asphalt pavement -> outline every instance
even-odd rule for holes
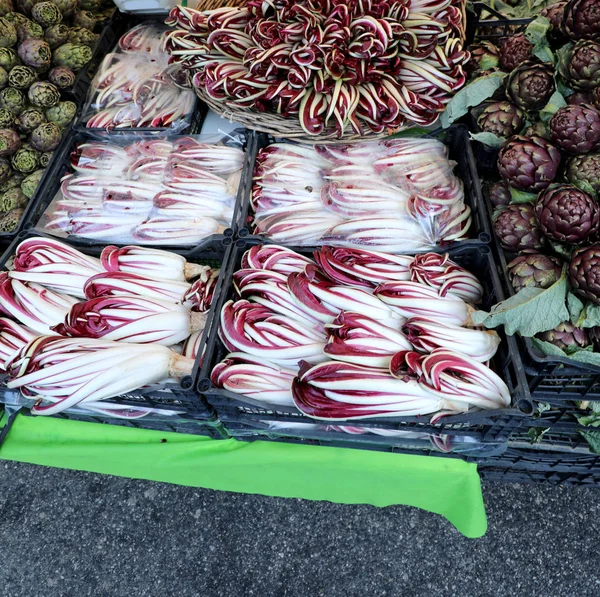
[[[600,492],[591,489],[549,486],[483,484],[489,527],[486,537],[475,540],[463,538],[444,518],[414,508],[357,506],[229,493],[0,461],[0,597],[231,597],[273,597],[486,596],[584,597],[600,595]]]

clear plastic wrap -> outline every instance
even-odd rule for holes
[[[271,437],[284,437],[331,442],[350,441],[360,447],[374,446],[385,447],[392,447],[396,449],[413,450],[417,453],[431,450],[443,453],[451,453],[468,457],[486,457],[497,456],[503,453],[507,447],[506,441],[481,441],[475,437],[464,435],[435,434],[418,431],[401,430],[373,427],[364,427],[353,425],[331,425],[255,420],[247,418],[244,428],[236,428],[232,431],[235,437],[250,437],[258,435],[267,435]]]
[[[186,75],[178,65],[168,65],[168,55],[161,50],[166,28],[156,23],[142,23],[123,35],[114,51],[106,55],[99,68],[88,92],[88,98],[82,116],[86,127],[96,129],[169,128],[174,133],[181,132],[189,125],[196,102],[195,93],[189,88]]]
[[[398,138],[363,143],[313,146],[276,143],[261,150],[257,159],[251,203],[255,216],[255,233],[278,243],[300,246],[328,244],[338,246],[363,246],[391,253],[424,251],[439,245],[467,238],[471,220],[471,209],[465,204],[462,181],[453,173],[454,163],[449,160],[447,147],[438,140],[423,138]]]
[[[38,223],[37,228],[60,238],[76,238],[124,244],[186,246],[195,245],[214,234],[221,234],[232,225],[244,157],[241,140],[234,137],[226,140],[228,144],[218,137],[187,136],[146,139],[127,135],[111,139],[111,143],[91,140],[78,144],[71,156],[72,171],[63,177],[60,188]]]

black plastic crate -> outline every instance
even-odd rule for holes
[[[183,410],[197,418],[205,417],[212,420],[215,416],[215,410],[195,391],[194,382],[197,376],[201,358],[197,358],[192,374],[181,379],[179,384],[176,380],[157,389],[141,389],[118,398],[129,401],[136,406],[146,406],[154,408],[171,408]],[[220,267],[226,261],[233,245],[226,247],[219,241],[213,241],[202,246],[187,250],[172,250],[186,258],[188,262]],[[10,261],[18,244],[27,238],[38,236],[55,237],[35,231],[24,231],[17,237],[0,258],[0,269],[9,269]],[[98,257],[105,246],[110,243],[98,244],[76,247],[85,254]],[[202,344],[206,339],[210,324],[209,320],[203,333]]]
[[[484,40],[490,41],[496,44],[512,34],[522,32],[526,29],[527,25],[533,21],[533,18],[508,18],[498,11],[483,2],[473,2],[473,8],[477,21],[477,25],[474,36],[475,43]]]
[[[431,433],[477,434],[482,439],[492,441],[506,436],[520,425],[522,419],[533,412],[533,406],[530,400],[514,340],[501,334],[503,341],[493,359],[493,367],[506,382],[513,398],[513,407],[505,409],[481,411],[444,417],[437,423],[431,424],[427,416],[369,419],[351,423],[365,427],[376,427],[399,430],[415,430]],[[216,294],[220,299],[212,305],[210,313],[210,334],[207,339],[205,356],[197,381],[197,388],[215,409],[220,418],[229,422],[236,421],[243,424],[247,417],[269,421],[294,422],[312,422],[313,420],[303,415],[294,407],[273,407],[244,396],[214,387],[210,379],[212,368],[225,357],[228,351],[218,337],[219,317],[222,307],[227,300],[234,298],[233,273],[239,269],[241,258],[246,248],[242,240],[238,242],[232,252],[227,271],[221,278]],[[490,248],[482,244],[478,247],[466,246],[451,251],[451,258],[476,274],[484,285],[485,308],[503,297],[497,275],[493,267]]]
[[[439,130],[424,137],[440,137],[449,149],[449,158],[458,163],[454,171],[464,184],[465,203],[471,208],[472,216],[471,232],[474,238],[467,240],[452,243],[442,249],[449,250],[467,245],[487,245],[491,240],[492,233],[484,204],[481,185],[467,127],[463,125],[454,125],[445,131]],[[253,227],[252,223],[253,219],[250,202],[252,190],[252,181],[256,159],[256,154],[251,162],[250,179],[246,185],[246,191],[241,206],[244,226],[240,228],[239,236],[255,242],[273,242],[260,235],[251,234]],[[261,149],[275,142],[274,138],[264,134],[259,134],[257,139],[256,152]],[[302,251],[310,250],[311,247],[291,247],[295,250]]]
[[[77,247],[97,247],[100,241],[78,237],[69,237],[53,236],[50,232],[38,227],[45,211],[52,202],[61,185],[62,177],[71,171],[71,154],[79,143],[90,141],[99,141],[98,137],[87,130],[73,132],[61,153],[54,162],[51,171],[47,172],[34,199],[30,202],[31,206],[25,216],[25,222],[22,226],[22,230],[36,230]],[[241,224],[241,215],[240,204],[246,191],[245,184],[247,179],[246,172],[250,167],[256,141],[256,135],[243,129],[234,132],[243,143],[244,161],[240,183],[233,211],[233,216],[231,226],[219,234],[213,234],[205,238],[194,249],[213,249],[220,245],[224,247],[231,245],[234,241],[235,235]],[[177,252],[181,251],[182,246],[160,245],[160,249],[169,250]],[[119,136],[111,135],[103,139],[107,142],[117,141]],[[137,132],[122,132],[125,136],[132,137],[137,136]],[[119,243],[112,241],[107,241],[103,244],[132,244],[131,242]],[[175,137],[179,135],[165,135],[165,137]],[[142,246],[151,246],[147,244]]]
[[[596,472],[585,473],[563,472],[548,472],[520,471],[509,469],[490,467],[481,464],[478,468],[481,479],[488,482],[536,484],[561,485],[591,487],[596,488],[600,486],[600,473]]]
[[[174,131],[168,127],[136,127],[117,129],[87,128],[83,113],[89,100],[88,94],[96,71],[104,57],[114,49],[121,36],[134,27],[145,22],[152,22],[162,25],[169,12],[161,13],[140,13],[130,14],[122,13],[117,10],[111,22],[110,26],[105,29],[95,49],[90,68],[83,74],[80,82],[76,81],[73,89],[77,94],[79,109],[75,127],[75,131],[85,131],[103,138],[109,135],[134,133],[148,136],[153,135],[160,136],[164,135],[185,134],[191,135],[199,133],[209,108],[196,97],[195,109],[191,115],[187,126],[180,131]]]

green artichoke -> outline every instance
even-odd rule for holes
[[[14,172],[13,170],[13,174],[5,181],[0,184],[0,193],[3,193],[12,188],[20,187],[22,181],[25,175],[24,175],[19,172]]]
[[[0,232],[14,232],[17,228],[23,216],[24,212],[24,208],[16,208],[7,213],[0,218]]]
[[[0,156],[10,155],[15,153],[21,146],[21,140],[17,132],[12,129],[0,129]]]
[[[88,46],[66,43],[55,50],[53,54],[53,64],[57,66],[65,66],[76,72],[78,71],[90,61],[92,57],[92,50]]]
[[[600,153],[571,157],[567,163],[566,172],[566,177],[569,182],[577,186],[583,190],[598,197],[600,196]]]
[[[102,0],[80,0],[77,4],[79,9],[88,11],[95,12],[99,11],[102,4]]]
[[[499,49],[491,42],[483,40],[480,43],[470,47],[470,51],[471,55],[470,59],[465,66],[465,70],[470,73],[473,73],[479,71],[486,72],[497,67],[499,63]]]
[[[511,284],[516,292],[526,287],[532,287],[546,289],[556,282],[560,277],[562,273],[562,263],[557,257],[544,255],[534,250],[526,250],[521,253],[507,265],[507,271]]]
[[[53,151],[59,145],[62,136],[60,128],[56,124],[49,122],[42,124],[32,131],[30,139],[31,146],[35,149],[41,152]]]
[[[500,65],[503,71],[510,72],[522,63],[529,60],[532,56],[533,44],[521,33],[509,37],[505,40],[500,49]]]
[[[2,16],[8,21],[16,28],[20,25],[30,20],[24,15],[18,12],[12,12],[12,11]]]
[[[586,39],[595,39],[600,37],[600,5],[597,0],[570,0],[566,5],[564,10],[563,27],[568,36],[573,40]]]
[[[81,10],[76,12],[73,18],[73,25],[76,27],[82,27],[91,31],[93,31],[96,25],[97,20],[95,16],[91,11]]]
[[[563,72],[569,83],[573,88],[581,90],[591,90],[600,85],[600,43],[589,40],[579,40],[570,51],[567,65]]]
[[[524,110],[531,111],[536,111],[541,109],[546,105],[556,89],[553,69],[543,65],[530,62],[525,62],[513,70],[509,76],[506,85],[506,92],[507,96],[515,105]]]
[[[0,109],[0,128],[13,128],[16,123],[14,114],[10,111],[5,109]]]
[[[544,243],[544,239],[542,231],[539,227],[536,220],[533,206],[529,204],[517,204],[510,205],[497,212],[494,222],[494,230],[504,248],[511,251],[518,251],[526,249],[541,249]]]
[[[0,198],[0,212],[7,212],[17,208],[22,208],[26,206],[28,202],[28,197],[24,195],[24,194],[20,188],[17,187],[4,192]]]
[[[500,175],[508,185],[516,189],[534,193],[547,188],[555,178],[560,164],[560,152],[546,140],[541,137],[534,136],[530,138],[522,136],[513,136],[500,150],[497,163]]]
[[[16,65],[20,62],[16,53],[13,49],[9,48],[0,48],[0,66],[8,72]]]
[[[55,2],[59,8],[64,18],[66,19],[70,18],[73,14],[77,6],[77,0],[55,0]]]
[[[75,117],[77,110],[77,106],[74,102],[68,101],[61,102],[56,106],[47,109],[45,114],[48,121],[54,123],[61,128],[65,128]]]
[[[488,187],[487,192],[488,198],[494,209],[509,205],[512,199],[509,188],[504,182],[500,181],[492,184]]]
[[[60,101],[61,97],[59,89],[52,83],[45,81],[35,83],[29,88],[28,97],[31,103],[36,107],[45,108],[51,107],[57,105]]]
[[[52,50],[57,48],[66,43],[69,35],[69,27],[63,24],[58,24],[53,26],[46,29],[44,38]]]
[[[10,13],[13,11],[13,7],[12,0],[0,0],[0,16],[5,16],[5,15]]]
[[[30,200],[34,195],[45,172],[45,169],[39,169],[34,172],[23,179],[21,185],[21,189],[24,195]]]
[[[0,182],[3,183],[10,178],[12,174],[12,170],[9,159],[4,158],[0,158]]]
[[[25,102],[25,97],[22,92],[17,89],[10,87],[0,90],[0,107],[8,110],[17,116],[24,109],[26,101]]]
[[[49,45],[45,41],[37,39],[30,39],[25,41],[19,46],[18,51],[19,58],[27,65],[36,68],[46,66],[50,64],[52,57],[52,52]]]
[[[570,105],[560,108],[552,117],[549,124],[552,142],[565,152],[577,155],[588,153],[599,147],[600,143],[600,113],[592,106],[584,104],[579,106]]]
[[[522,129],[525,122],[525,114],[520,108],[509,102],[502,101],[492,103],[486,106],[478,117],[477,124],[479,129],[483,132],[489,132],[501,137],[508,138],[518,133]]]
[[[40,156],[40,165],[43,169],[44,168],[48,166],[53,156],[54,152],[43,152]]]
[[[566,184],[561,184],[549,188],[539,194],[535,207],[535,214],[539,225],[546,236],[555,241],[574,244],[580,244],[585,241],[591,236],[597,233],[600,226],[600,208],[592,197],[574,185]]]
[[[15,45],[17,41],[17,32],[15,28],[6,18],[0,17],[0,47],[9,48]]]
[[[19,131],[25,134],[29,134],[40,125],[46,122],[46,118],[42,111],[36,108],[30,108],[23,111],[19,116],[17,120],[17,124]]]
[[[29,20],[24,23],[18,25],[16,30],[19,43],[22,43],[30,39],[37,39],[42,40],[44,37],[44,31],[42,27],[36,23]]]
[[[581,297],[588,299],[597,304],[600,304],[600,244],[595,244],[577,249],[573,254],[569,266],[569,280],[573,291]]]
[[[32,172],[38,168],[39,162],[40,152],[30,147],[22,147],[11,157],[11,163],[13,168],[18,171],[26,174]]]
[[[70,28],[68,38],[68,42],[77,45],[84,45],[92,47],[96,44],[99,38],[99,35],[94,33],[87,29],[80,27]]]
[[[72,71],[66,67],[61,66],[59,67],[55,67],[49,72],[48,76],[48,80],[60,89],[69,89],[74,84],[76,77]]]
[[[11,87],[13,87],[22,90],[28,89],[37,79],[37,74],[31,67],[22,65],[16,65],[10,72],[8,76],[8,81]]]
[[[54,2],[46,1],[44,2],[40,2],[33,7],[31,11],[31,15],[34,21],[35,21],[44,28],[60,23],[62,21],[63,17],[57,5]]]
[[[590,341],[587,332],[583,329],[575,327],[570,322],[565,321],[554,329],[549,331],[539,333],[535,336],[543,341],[553,344],[567,353],[571,353],[579,349],[585,348],[590,345]]]

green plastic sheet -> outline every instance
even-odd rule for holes
[[[485,534],[487,524],[479,476],[475,465],[458,459],[429,457],[370,451],[257,441],[250,443],[233,440],[214,440],[204,437],[48,418],[18,415],[0,450],[0,458],[48,466],[236,492],[329,501],[348,504],[369,504],[381,507],[397,504],[413,506],[445,516],[464,536],[475,538]]]

